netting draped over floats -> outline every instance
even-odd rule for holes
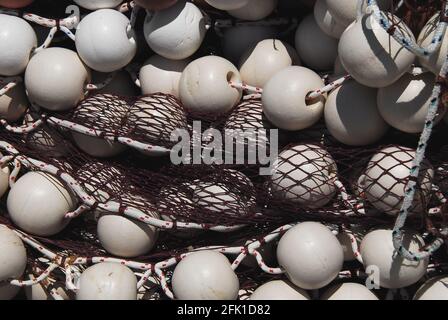
[[[349,226],[357,225],[365,234],[370,228],[393,224],[398,216],[395,231],[395,246],[408,259],[419,259],[435,251],[446,238],[446,198],[448,194],[448,146],[444,137],[444,123],[432,131],[447,66],[446,62],[436,86],[425,130],[420,138],[392,131],[377,145],[366,148],[350,148],[337,143],[321,123],[309,129],[294,133],[280,132],[280,154],[273,168],[273,176],[259,176],[260,164],[246,165],[172,165],[164,158],[150,158],[147,154],[168,156],[174,144],[170,135],[176,128],[192,132],[192,123],[197,117],[188,113],[177,99],[170,95],[158,94],[136,97],[124,97],[108,94],[92,94],[71,111],[64,113],[51,113],[31,110],[23,124],[10,125],[3,121],[5,128],[0,131],[2,163],[11,169],[12,184],[27,170],[47,171],[59,177],[78,197],[80,207],[66,215],[71,221],[68,228],[54,237],[31,237],[20,231],[15,231],[25,243],[37,250],[29,256],[31,273],[36,274],[36,279],[28,281],[16,280],[15,285],[24,286],[43,281],[64,283],[68,289],[77,290],[70,271],[79,274],[86,265],[103,261],[121,262],[140,274],[138,287],[143,293],[152,292],[152,296],[174,298],[169,285],[172,268],[180,259],[193,250],[210,249],[229,254],[242,281],[241,289],[252,288],[269,278],[276,277],[284,272],[274,261],[265,262],[266,256],[260,253],[266,244],[275,243],[284,232],[297,222],[313,220],[327,223],[335,232],[344,231],[354,238],[359,237],[350,233]],[[166,231],[150,254],[130,260],[109,257],[97,239],[95,213],[112,212],[145,222]],[[257,136],[257,143],[269,142],[269,132],[273,127],[264,119],[259,98],[244,100],[229,114],[217,119],[203,121],[203,129],[262,129],[262,135]],[[113,143],[131,147],[134,151],[109,159],[96,159],[82,152],[75,143],[77,134],[108,140]],[[405,220],[406,225],[421,232],[432,245],[420,253],[410,253],[401,248],[400,235]],[[421,50],[396,33],[373,5],[376,16],[393,35],[410,50],[426,55],[437,48],[437,42],[427,51]],[[365,276],[359,267],[339,273],[341,278]],[[257,260],[256,267],[240,266],[249,254]],[[405,166],[412,173],[409,179],[394,169]],[[0,222],[13,227],[5,211]],[[360,261],[357,242],[352,241],[353,248]],[[61,298],[53,287],[50,293],[54,298]],[[436,265],[441,261],[437,254],[431,258]]]

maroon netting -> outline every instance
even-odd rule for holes
[[[418,135],[411,135],[392,130],[377,144],[359,148],[347,147],[337,142],[320,122],[311,128],[297,132],[279,131],[279,146],[280,158],[273,170],[274,176],[259,176],[259,170],[265,163],[224,165],[187,164],[173,165],[168,157],[150,157],[134,149],[109,159],[99,159],[89,156],[77,147],[71,131],[46,123],[35,131],[22,135],[0,129],[0,140],[10,143],[23,155],[49,163],[74,177],[95,200],[101,202],[112,200],[119,202],[123,207],[130,206],[165,220],[202,223],[204,227],[242,225],[240,229],[226,234],[201,230],[173,230],[162,232],[154,249],[148,254],[133,260],[155,262],[176,256],[194,247],[246,245],[248,239],[257,239],[282,225],[292,222],[313,220],[336,225],[357,225],[363,233],[375,226],[393,226],[394,215],[400,206],[400,193],[407,178],[397,171],[398,166],[409,170],[409,149],[417,145]],[[272,148],[270,138],[273,127],[262,114],[261,101],[254,99],[243,101],[229,114],[216,119],[208,115],[189,115],[177,99],[170,95],[158,94],[139,97],[121,97],[110,94],[90,95],[70,112],[49,114],[101,133],[98,138],[112,137],[117,144],[118,137],[129,138],[139,142],[170,148],[175,144],[170,138],[173,129],[183,129],[192,134],[193,120],[202,120],[202,132],[211,127],[222,131],[257,129],[256,146],[266,145],[268,156]],[[421,232],[429,231],[428,240],[437,235],[436,229],[447,225],[447,206],[441,203],[440,196],[448,197],[448,145],[446,141],[447,125],[442,122],[436,128],[429,147],[416,198],[415,213],[406,224]],[[55,252],[88,257],[109,254],[101,247],[96,234],[96,217],[100,213],[97,207],[70,222],[65,230],[52,237],[35,237]],[[440,1],[429,1],[427,7],[421,7],[422,0],[405,1],[405,5],[398,13],[414,30],[418,30],[440,5]],[[268,280],[277,277],[261,272],[258,267],[243,265],[238,271],[243,289],[251,289]],[[29,249],[30,268],[44,268],[45,264],[38,262],[39,254]],[[0,223],[11,224],[3,202]],[[25,124],[37,120],[40,116],[34,112],[26,116]],[[443,251],[432,258],[434,262],[447,260]],[[151,293],[163,298],[163,294],[157,286]],[[53,277],[63,281],[64,276],[57,270]],[[210,141],[201,141],[202,151]],[[242,143],[246,147],[254,141],[246,140]],[[381,196],[372,196],[375,187]],[[383,151],[395,146],[399,151]],[[440,195],[433,189],[433,185],[439,187]],[[349,264],[350,271],[360,268]],[[400,151],[406,154],[404,158],[397,156]],[[393,164],[383,165],[385,159]],[[376,175],[375,170],[381,170],[381,175]],[[271,266],[277,266],[274,257]]]

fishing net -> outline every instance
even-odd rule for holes
[[[119,262],[133,269],[139,278],[139,299],[162,299],[175,298],[169,286],[173,270],[177,263],[189,253],[196,250],[214,250],[227,254],[240,279],[240,299],[246,299],[255,288],[269,280],[282,278],[283,271],[276,262],[275,245],[279,238],[296,223],[304,221],[320,221],[336,232],[346,233],[351,241],[352,250],[359,256],[358,242],[372,228],[385,226],[392,227],[402,206],[409,175],[396,168],[411,170],[420,136],[401,133],[393,129],[377,144],[366,147],[349,147],[336,142],[321,121],[311,128],[296,132],[277,131],[263,115],[261,99],[256,96],[246,96],[230,113],[217,117],[205,114],[192,114],[173,96],[160,93],[133,97],[125,97],[110,93],[91,94],[69,112],[48,112],[35,106],[31,107],[23,118],[14,123],[5,123],[0,132],[2,163],[10,168],[12,181],[17,181],[27,171],[43,171],[56,175],[78,198],[78,208],[66,214],[71,223],[62,232],[50,237],[30,236],[14,227],[2,200],[0,222],[15,230],[26,244],[29,262],[24,277],[14,284],[25,287],[29,296],[30,285],[40,286],[53,298],[73,298],[76,287],[72,273],[78,276],[88,265],[104,261]],[[435,127],[416,181],[416,193],[405,225],[423,234],[428,243],[437,239],[446,240],[447,235],[440,231],[447,227],[448,167],[448,145],[444,136],[448,126],[442,122]],[[103,248],[97,234],[97,220],[105,213],[119,215],[154,226],[161,230],[156,245],[148,254],[130,259],[115,257]],[[212,139],[205,133],[211,128],[233,138],[230,143],[212,152],[233,156],[237,147],[244,150],[244,160],[232,158],[234,164],[214,164],[193,163],[195,151],[199,160],[204,160],[204,152],[209,152]],[[406,1],[396,14],[403,18],[414,31],[419,30],[442,5],[440,1],[429,1],[426,6],[416,1]],[[178,164],[173,164],[169,158],[178,141],[171,136],[177,129],[191,137],[204,132],[187,148],[191,157]],[[338,279],[362,282],[366,277],[359,259],[345,264]],[[114,157],[102,158],[89,155],[83,142],[109,141]],[[446,269],[446,253],[444,248],[432,254],[429,274],[436,274]],[[249,148],[264,148],[265,156],[280,153],[269,163],[262,163],[256,154],[248,164]],[[271,144],[272,134],[278,134],[278,147]],[[260,170],[269,166],[267,175],[260,175]],[[256,135],[239,136],[251,129]],[[47,277],[42,276],[47,268],[52,268]],[[389,293],[384,289],[379,295],[386,297]],[[202,54],[212,48],[202,48]]]

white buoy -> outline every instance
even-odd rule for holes
[[[239,281],[237,276],[231,267],[229,260],[223,254],[212,251],[199,251],[190,254],[176,265],[172,279],[172,286],[176,298],[182,300],[236,300],[238,296],[239,286]]]
[[[5,14],[0,14],[0,41],[1,45],[0,50],[0,76],[15,76],[23,73],[27,66],[32,52],[37,47],[37,37],[33,29],[28,22],[21,18]]]
[[[40,172],[28,172],[19,179],[11,189],[8,195],[7,202],[7,209],[13,223],[23,230],[32,234],[40,236],[49,236],[57,234],[65,228],[69,223],[71,219],[64,218],[65,214],[75,209],[76,199],[72,193],[56,178],[46,173]]]
[[[241,76],[243,82],[251,86],[263,88],[268,81],[278,72],[289,66],[295,65],[299,65],[300,61],[297,53],[294,48],[287,43],[277,39],[267,39],[260,42],[255,46],[247,51],[240,60],[239,69]]]
[[[92,266],[88,268],[82,273],[78,283],[77,300],[137,300],[137,279],[133,272],[127,267],[117,263],[104,262]]]
[[[139,76],[142,94],[164,93],[173,95],[177,98],[179,98],[179,84],[182,73],[188,64],[190,60],[170,60],[158,55],[154,55],[148,59],[140,69]]]
[[[130,21],[126,16],[118,11],[110,9],[100,9],[89,14],[81,20],[77,27],[76,36],[76,45],[77,51],[82,60],[92,69],[101,72],[112,72],[122,68],[129,64],[136,54],[137,48],[135,36],[135,32],[130,27]]]
[[[4,225],[0,225],[0,282],[7,281],[13,279],[19,279],[24,272],[27,264],[27,255],[26,250],[20,238],[10,229]],[[8,300],[14,298],[21,288],[7,283],[2,283],[0,286],[0,300]]]
[[[363,190],[366,198],[374,207],[380,211],[393,216],[397,215],[401,207],[405,193],[406,185],[415,155],[415,150],[402,147],[392,146],[381,150],[371,158],[366,170],[363,175],[359,178],[358,183],[359,187]],[[432,181],[434,177],[434,171],[430,163],[425,159],[422,164],[419,177],[419,189],[414,200],[413,206],[410,213],[420,213],[424,209],[423,205],[428,203],[431,193],[432,185]]]
[[[144,96],[137,99],[130,109],[128,115],[129,122],[132,123],[143,141],[151,142],[156,145],[162,145],[165,143],[172,143],[171,139],[171,135],[174,130],[187,128],[187,123],[186,114],[178,102],[172,97],[150,96]],[[143,153],[149,156],[159,156],[166,155],[167,152],[155,150],[144,150]]]
[[[249,193],[254,192],[255,188],[250,179],[240,172],[235,170],[225,169],[222,173],[233,177],[236,183],[239,183],[241,188],[243,188],[248,192],[245,194],[241,194],[236,190],[234,191],[231,184],[221,183],[221,181],[197,181],[193,195],[193,199],[194,203],[211,211],[231,215],[244,216],[250,214],[254,208],[256,199]]]
[[[244,20],[254,21],[261,20],[269,16],[275,9],[279,0],[265,0],[261,1],[257,0],[248,0],[245,6],[232,10],[226,11],[232,16],[239,19]]]
[[[357,12],[358,0],[347,0],[343,1],[339,0],[325,0],[327,6],[330,13],[339,24],[346,27],[356,20],[357,16]],[[391,6],[391,0],[378,0],[377,3],[381,10],[388,10]],[[361,9],[363,14],[367,12],[367,1],[363,1]]]
[[[389,86],[400,78],[404,73],[408,71],[415,60],[415,55],[398,42],[377,22],[372,14],[367,14],[353,23],[345,30],[340,39],[338,47],[339,57],[343,66],[352,77],[361,84],[371,87],[379,88]],[[390,14],[387,14],[388,19],[392,22],[396,23],[396,27],[407,37],[414,39],[412,32],[400,19]]]
[[[124,0],[94,0],[96,1],[88,0],[74,0],[74,2],[80,6],[89,10],[96,10],[101,9],[114,8],[121,4]]]
[[[419,62],[425,67],[429,70],[436,75],[440,75],[439,74],[448,54],[448,34],[446,31],[442,37],[442,42],[439,49],[433,53],[426,57],[419,57]],[[440,22],[440,12],[437,12],[434,16],[430,18],[426,24],[420,32],[417,42],[421,47],[427,48],[431,43],[434,37],[437,27]]]
[[[254,301],[259,300],[312,300],[306,291],[296,286],[288,281],[280,280],[274,280],[263,284],[255,290],[252,294],[249,299]]]
[[[392,234],[392,230],[386,230],[380,229],[368,233],[361,242],[361,254],[363,258],[364,267],[372,270],[376,270],[375,277],[379,277],[379,285],[384,288],[393,289],[406,287],[417,282],[425,275],[428,264],[428,259],[417,261],[410,261],[397,254],[393,244]],[[404,232],[403,246],[412,252],[419,252],[425,245],[423,239],[417,234],[410,231]]]
[[[10,122],[14,122],[18,120],[22,117],[29,106],[28,98],[27,98],[24,86],[22,83],[18,83],[15,87],[9,90],[4,94],[0,96],[0,118],[4,119]]]
[[[425,282],[417,291],[414,296],[413,300],[448,300],[448,276],[438,276],[440,277],[435,277]]]
[[[268,81],[263,90],[262,97],[263,111],[269,121],[279,128],[290,131],[301,130],[309,127],[315,124],[322,116],[324,110],[325,94],[308,102],[306,98],[310,92],[323,87],[324,83],[320,76],[311,70],[303,67],[296,66],[288,67],[277,73]]]
[[[168,59],[177,60],[186,59],[195,53],[201,45],[204,39],[206,32],[205,19],[200,9],[190,2],[181,0],[172,6],[166,9],[148,14],[144,23],[144,32],[146,40],[148,44],[154,52]]]
[[[333,137],[341,143],[352,146],[362,146],[371,144],[376,142],[382,138],[388,130],[388,126],[379,113],[376,97],[377,97],[377,89],[367,87],[351,80],[345,82],[339,87],[330,93],[325,105],[324,114],[326,126]]]
[[[238,64],[243,54],[262,40],[273,38],[276,34],[276,30],[273,26],[251,25],[239,25],[235,26],[232,26],[223,30],[222,47],[223,57],[235,64]]]
[[[272,193],[275,198],[282,199],[293,202],[305,207],[314,208],[318,208],[322,207],[332,200],[336,190],[333,180],[337,174],[337,166],[330,154],[319,146],[310,144],[300,144],[282,151],[274,162],[272,175],[270,176]]]
[[[303,19],[297,29],[295,36],[295,47],[304,65],[305,65],[313,69],[325,71],[331,69],[338,54],[338,40],[330,36],[323,32],[317,23],[313,15],[309,15]]]
[[[53,47],[41,51],[32,57],[25,72],[25,85],[30,102],[36,103],[40,106],[53,111],[62,111],[70,109],[76,106],[78,102],[84,98],[86,85],[90,82],[90,72],[78,56],[76,52],[62,48]]]
[[[238,9],[246,5],[250,1],[248,0],[205,0],[208,4],[218,9],[223,10],[233,10]]]
[[[328,228],[320,223],[312,222],[303,222],[292,228],[285,233],[280,240],[277,249],[277,257],[280,265],[285,271],[287,276],[293,283],[301,288],[309,290],[318,289],[327,285],[336,278],[342,267],[344,260],[343,250],[338,240]]]
[[[103,247],[110,253],[117,256],[126,258],[137,257],[146,254],[153,248],[158,237],[158,229],[143,222],[134,220],[117,214],[102,214],[98,221],[97,229],[98,237]]]
[[[321,296],[321,300],[379,300],[377,296],[364,285],[357,283],[352,283],[348,282],[346,283],[342,283],[331,287]]]
[[[314,17],[318,25],[323,32],[328,35],[334,38],[339,39],[346,27],[346,26],[337,22],[329,11],[325,0],[317,0],[314,9]]]
[[[231,87],[229,81],[237,83],[241,83],[241,77],[239,72],[233,64],[226,59],[216,56],[205,56],[190,63],[185,69],[180,79],[179,92],[181,100],[186,109],[194,113],[219,115],[230,111],[240,100],[242,96],[242,90]]]
[[[389,87],[379,88],[377,102],[379,111],[384,120],[393,127],[401,131],[408,133],[418,133],[422,132],[424,128],[429,107],[431,103],[433,89],[435,82],[435,78],[432,73],[427,72],[415,75],[407,73]],[[443,109],[435,121],[441,121],[447,109]]]

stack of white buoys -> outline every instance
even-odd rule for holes
[[[14,299],[22,286],[28,299],[126,300],[171,298],[181,300],[378,300],[381,292],[389,297],[406,291],[413,300],[448,300],[448,276],[440,272],[444,256],[430,256],[442,239],[434,240],[437,234],[446,235],[440,224],[447,193],[439,175],[446,173],[446,159],[419,154],[427,145],[425,139],[443,118],[448,124],[446,82],[443,75],[448,53],[448,31],[442,32],[444,7],[417,31],[398,16],[409,6],[406,1],[380,0],[73,0],[83,15],[57,20],[20,12],[34,0],[0,0],[0,126],[6,141],[0,141],[0,195],[8,211],[0,216],[0,300]],[[206,131],[223,133],[222,138],[244,136],[243,142],[232,139],[232,152],[248,155],[256,142],[257,155],[270,150],[270,166],[254,175],[249,166],[200,168],[197,172],[183,164],[177,173],[168,157],[148,158],[170,155],[177,129],[195,135],[199,118]],[[201,159],[206,166],[216,154],[214,134],[201,136]],[[69,245],[76,233],[95,242],[95,252],[78,252]],[[249,288],[245,276],[258,271],[267,277],[253,277],[255,285]],[[12,135],[38,157],[33,157],[9,139]],[[438,85],[442,92],[438,110],[434,112]],[[149,173],[138,177],[135,170],[140,164]],[[415,198],[407,200],[416,181]],[[424,131],[419,144],[409,145]],[[245,137],[248,131],[257,131],[257,136]]]

